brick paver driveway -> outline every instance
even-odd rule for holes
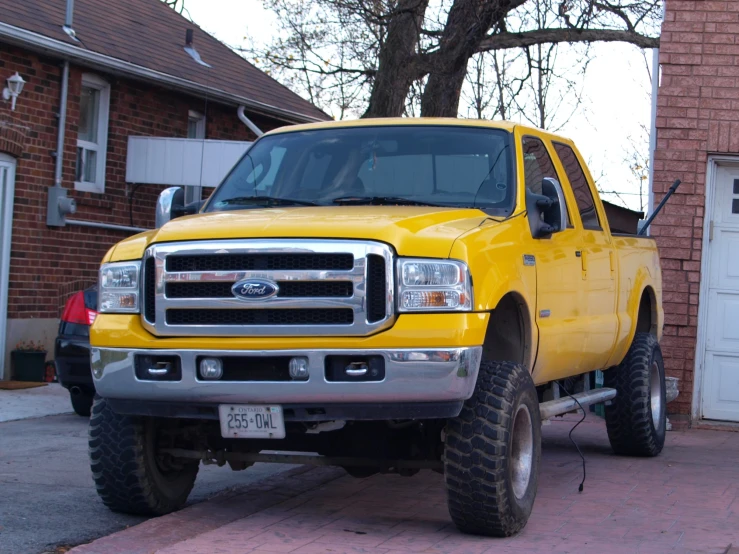
[[[523,532],[509,540],[464,536],[452,526],[446,508],[441,475],[425,471],[409,479],[387,474],[357,481],[335,468],[300,468],[241,491],[222,496],[162,518],[155,519],[73,550],[74,554],[156,552],[160,554],[278,552],[339,554],[344,553],[395,554],[414,552],[435,553],[532,552],[569,553],[739,552],[739,539],[739,433],[699,430],[669,433],[664,453],[656,459],[620,458],[611,453],[602,421],[592,416],[574,433],[587,459],[587,477],[584,492],[577,493],[582,471],[579,457],[567,438],[572,419],[544,427],[544,448],[539,490],[531,519]]]

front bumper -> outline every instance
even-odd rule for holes
[[[222,403],[311,404],[340,404],[421,403],[456,402],[467,400],[473,393],[481,361],[482,346],[454,348],[297,350],[178,350],[103,348],[91,348],[91,356],[96,390],[103,398],[152,402],[194,403],[201,405]],[[309,380],[302,381],[203,381],[197,376],[196,359],[201,356],[221,357],[240,356],[284,356],[308,358]],[[385,364],[385,375],[383,381],[327,381],[324,359],[328,356],[383,356]],[[138,379],[135,372],[134,355],[179,356],[182,376],[180,381],[154,381]]]

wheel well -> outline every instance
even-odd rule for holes
[[[656,303],[653,290],[648,286],[643,292],[639,304],[636,328],[636,332],[643,332],[657,336],[657,319],[655,311]]]
[[[529,312],[523,299],[514,293],[510,293],[503,297],[491,313],[483,347],[483,355],[487,361],[509,361],[521,364],[530,370],[532,362],[531,329]]]

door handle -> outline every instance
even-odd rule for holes
[[[577,250],[576,253],[576,257],[580,257],[581,261],[582,278],[586,280],[587,264],[587,260],[586,253],[585,251]]]
[[[612,250],[609,252],[610,264],[611,279],[614,279],[615,271],[616,267],[615,252]]]

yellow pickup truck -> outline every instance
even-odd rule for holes
[[[157,205],[157,229],[123,240],[106,254],[99,273],[99,314],[91,330],[92,368],[97,394],[90,423],[90,460],[98,492],[109,509],[131,513],[160,515],[183,507],[202,461],[242,470],[260,460],[340,466],[357,478],[383,471],[411,475],[424,468],[444,473],[451,519],[464,532],[495,536],[511,536],[525,526],[535,499],[540,461],[542,421],[603,401],[609,439],[617,455],[656,456],[665,441],[665,375],[659,344],[663,323],[660,263],[653,240],[612,231],[586,165],[571,140],[513,123],[446,119],[372,119],[281,128],[260,137],[198,210],[183,206],[183,190],[165,189]],[[603,387],[596,386],[595,370],[605,370]]]

